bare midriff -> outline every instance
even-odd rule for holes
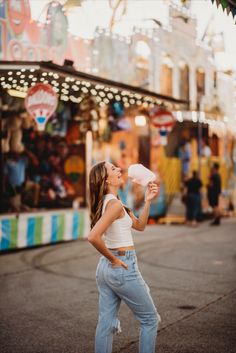
[[[130,250],[134,250],[134,246],[128,246],[126,247],[112,248],[111,250],[109,247],[109,250],[122,251]]]

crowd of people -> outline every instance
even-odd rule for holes
[[[179,156],[181,163],[182,196],[182,201],[185,205],[186,211],[186,224],[190,226],[196,227],[198,223],[203,217],[202,203],[204,194],[203,189],[203,183],[199,175],[198,171],[194,170],[191,173],[192,161],[192,150],[190,142],[188,140],[184,140],[181,145],[179,152]],[[220,225],[221,215],[219,204],[222,186],[221,177],[219,171],[220,167],[218,163],[211,163],[212,152],[207,140],[203,138],[200,145],[198,145],[198,160],[204,158],[210,171],[205,193],[208,206],[212,210],[213,218],[211,225]],[[192,176],[188,176],[192,173]]]
[[[184,182],[183,197],[183,201],[186,207],[186,224],[195,227],[202,218],[202,189],[203,185],[198,175],[197,171],[194,170],[191,177],[186,179]],[[222,188],[221,184],[221,177],[219,171],[219,163],[213,163],[210,173],[207,188],[207,198],[209,206],[212,208],[213,214],[213,220],[210,224],[213,226],[219,226],[221,222],[221,214],[219,206],[219,202]]]
[[[72,178],[73,175],[66,172],[65,164],[69,156],[77,155],[78,151],[76,146],[70,146],[61,138],[53,137],[49,135],[37,136],[33,139],[31,144],[25,145],[23,151],[19,152],[12,151],[4,155],[4,179],[3,186],[5,211],[26,211],[31,209],[44,208],[50,208],[71,207],[73,201],[76,196],[76,192]]]

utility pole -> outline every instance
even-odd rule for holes
[[[203,94],[202,91],[199,90],[197,93],[197,123],[198,133],[198,137],[197,141],[198,141],[197,145],[198,159],[198,174],[200,178],[201,176],[201,157],[202,139],[202,124],[200,121],[201,110]]]

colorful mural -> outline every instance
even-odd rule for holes
[[[59,65],[63,64],[65,59],[73,60],[75,69],[85,71],[89,69],[89,62],[85,59],[90,56],[90,41],[70,35],[68,31],[68,23],[66,15],[61,4],[57,3],[57,6],[49,5],[47,9],[47,20],[45,24],[32,20],[30,9],[29,0],[10,0],[6,1],[0,1],[0,60],[27,61],[47,61],[51,60]]]

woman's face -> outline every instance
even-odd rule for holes
[[[121,172],[121,168],[119,168],[115,166],[111,163],[106,162],[105,167],[106,165],[107,175],[108,175],[107,180],[108,185],[113,186],[120,186],[123,184],[123,180]]]

